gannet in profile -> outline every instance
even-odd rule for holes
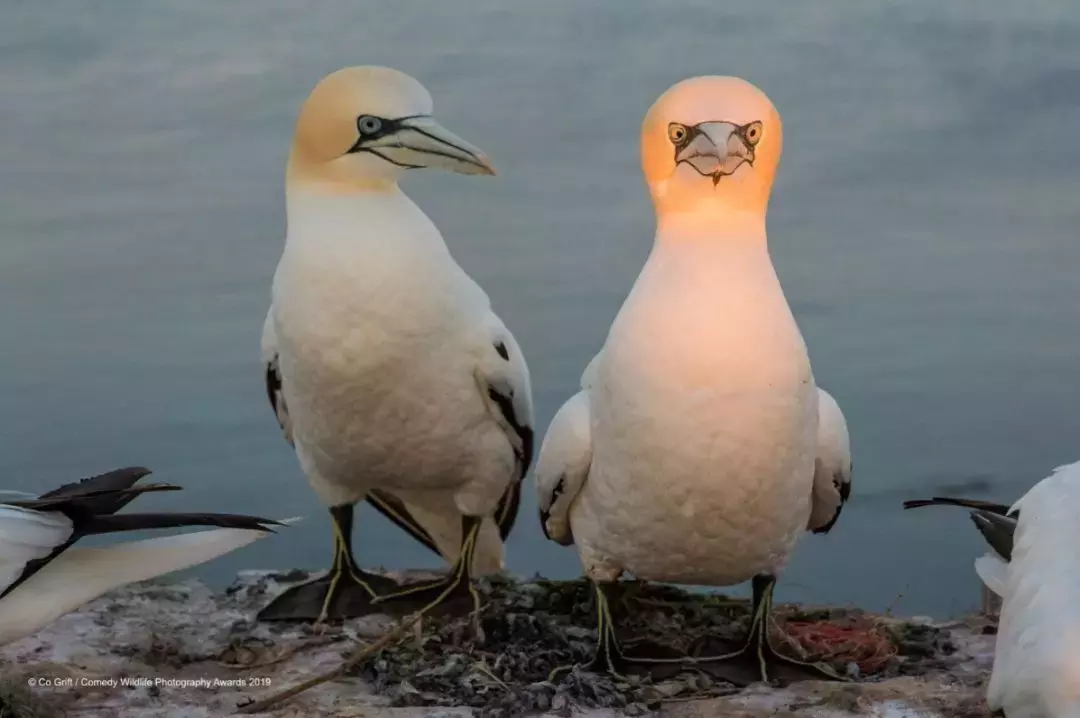
[[[148,579],[211,560],[272,533],[271,527],[282,522],[242,515],[211,513],[120,514],[116,513],[141,493],[179,489],[169,484],[134,485],[150,471],[132,466],[63,486],[31,500],[7,500],[0,504],[0,646],[31,634],[79,606],[112,589],[136,581]],[[116,544],[102,548],[71,548],[81,537],[108,533],[186,526],[217,526],[221,529]]]
[[[956,505],[971,509],[970,516],[992,549],[975,562],[976,571],[987,587],[1002,598],[993,670],[986,699],[991,709],[1009,718],[1077,718],[1080,714],[1080,551],[1080,462],[1056,469],[1011,506],[975,500],[943,497],[905,502],[905,508],[917,508],[929,505]]]
[[[724,587],[753,579],[754,618],[743,649],[712,661],[747,659],[764,681],[778,662],[835,679],[834,673],[781,656],[769,643],[767,629],[774,583],[801,534],[809,528],[828,531],[849,491],[850,465],[846,427],[834,401],[816,389],[806,348],[773,268],[766,243],[765,213],[782,146],[781,119],[769,99],[750,83],[732,77],[700,77],[675,84],[650,108],[642,129],[643,168],[657,212],[656,238],[651,254],[608,334],[604,347],[584,373],[581,391],[559,410],[543,442],[536,472],[544,530],[554,541],[576,543],[586,574],[595,583],[599,617],[597,654],[589,668],[619,672],[624,659],[617,644],[608,596],[624,570],[643,580]],[[819,410],[829,422],[823,438],[829,452],[819,451]]]
[[[262,619],[326,619],[354,616],[377,610],[429,606],[453,595],[471,593],[470,574],[495,570],[502,566],[502,542],[516,518],[521,480],[531,463],[533,434],[530,376],[518,343],[492,310],[487,296],[453,259],[439,231],[397,185],[404,170],[431,166],[464,174],[493,175],[487,155],[434,122],[431,96],[417,80],[387,67],[355,67],[334,72],[318,84],[301,109],[287,169],[287,241],[273,281],[272,304],[264,326],[262,349],[269,396],[282,428],[319,499],[329,508],[334,528],[334,562],[327,576],[287,590],[259,614]],[[416,538],[454,564],[445,580],[402,587],[358,568],[350,545],[354,502],[366,499]]]

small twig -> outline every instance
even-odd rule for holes
[[[265,698],[245,705],[237,709],[237,714],[250,714],[264,712],[276,705],[291,699],[297,695],[312,688],[345,675],[353,667],[365,659],[377,653],[401,638],[410,629],[422,619],[424,613],[418,612],[407,620],[401,622],[396,628],[392,629],[376,642],[359,649],[335,669],[325,672]]]
[[[715,688],[697,692],[690,694],[659,698],[658,700],[661,704],[691,702],[711,698],[717,698],[729,696],[740,693],[743,689],[736,687],[730,688]]]
[[[509,689],[509,685],[498,677],[489,669],[484,661],[481,661],[473,664],[472,669],[485,675],[505,689]]]

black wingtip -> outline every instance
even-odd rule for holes
[[[1010,507],[1002,504],[974,499],[935,496],[929,499],[909,500],[904,502],[904,509],[918,508],[933,505],[955,506],[975,510],[987,511],[1003,515],[1008,514]]]
[[[1016,526],[1016,519],[1010,518],[991,511],[979,510],[970,511],[971,520],[987,542],[1005,561],[1010,561],[1013,549]]]
[[[79,528],[80,534],[85,535],[168,528],[194,527],[200,526],[264,531],[270,533],[277,533],[270,527],[286,525],[281,521],[240,514],[208,513],[146,513],[144,514],[122,514],[90,517]]]

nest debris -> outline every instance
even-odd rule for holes
[[[554,668],[588,662],[595,647],[595,611],[590,584],[582,580],[559,582],[538,579],[527,584],[496,576],[479,582],[483,603],[479,619],[482,635],[473,635],[470,618],[424,618],[424,631],[368,659],[352,670],[397,706],[469,706],[482,718],[508,718],[543,710],[569,716],[574,708],[612,708],[630,716],[650,714],[666,702],[733,694],[741,688],[699,671],[685,670],[661,677],[630,675],[624,680],[574,669],[555,683],[547,679]],[[927,626],[890,627],[861,612],[838,609],[808,613],[778,605],[775,615],[788,650],[804,659],[830,663],[841,673],[863,680],[926,672],[940,654],[950,652],[938,629]],[[736,643],[744,637],[750,622],[749,602],[713,594],[692,594],[670,587],[627,581],[616,610],[620,641],[626,647],[641,643],[671,655],[693,655],[697,647],[716,640]]]

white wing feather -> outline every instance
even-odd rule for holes
[[[216,529],[119,544],[103,548],[71,548],[64,552],[0,601],[0,646],[31,634],[65,614],[111,589],[133,582],[162,575],[211,560],[266,536],[270,532],[236,529]]]
[[[1020,513],[1003,593],[1003,604],[998,631],[994,669],[988,691],[988,702],[993,709],[1003,709],[1010,718],[1074,718],[1080,715],[1080,553],[1075,549],[1080,543],[1080,463],[1058,468],[1017,502]]]
[[[548,538],[565,546],[573,543],[570,515],[572,505],[587,480],[592,458],[591,429],[588,394],[585,389],[570,398],[557,412],[545,436],[540,452],[535,473],[542,526]]]
[[[70,538],[73,529],[70,519],[58,512],[42,512],[9,505],[0,505],[0,594],[20,576],[27,562],[45,557]]]
[[[818,452],[816,460],[811,514],[808,524],[808,530],[819,531],[828,530],[837,518],[850,490],[852,478],[852,462],[848,429],[844,415],[834,398],[828,392],[818,387]]]

